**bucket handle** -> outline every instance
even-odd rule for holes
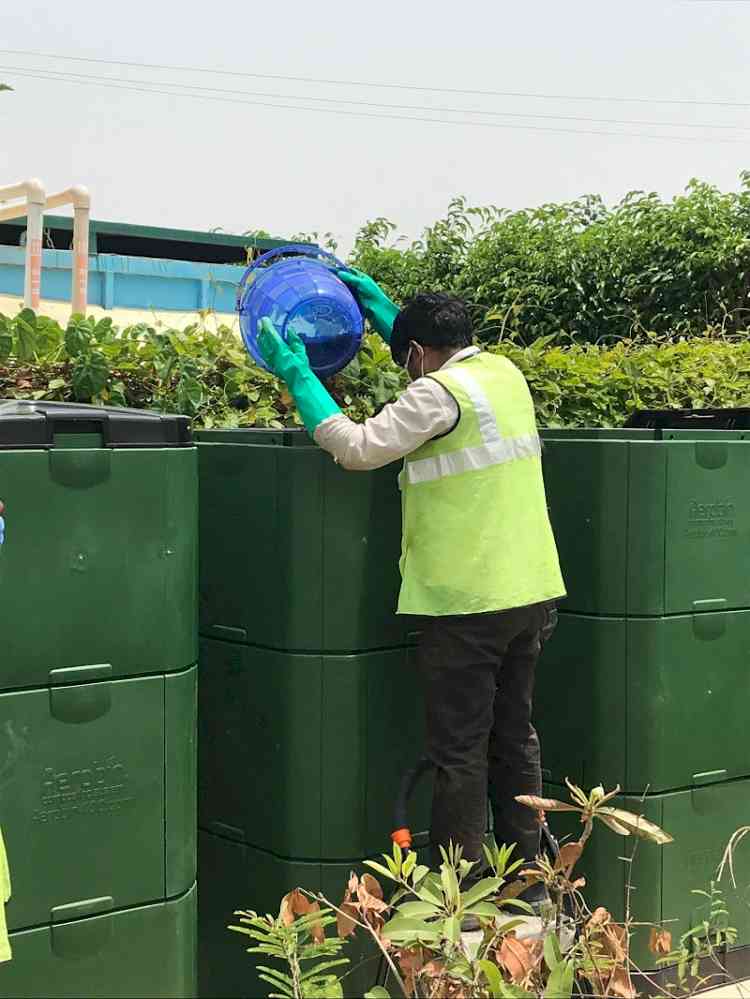
[[[293,243],[277,247],[259,256],[244,272],[238,286],[237,301],[237,310],[240,310],[242,297],[246,287],[247,280],[252,272],[279,256],[293,253],[317,259],[324,258],[321,262],[332,269],[338,270],[346,269],[346,265],[332,253],[318,246],[302,243]]]

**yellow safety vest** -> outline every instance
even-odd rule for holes
[[[0,833],[0,963],[10,960],[12,956],[7,927],[5,911],[5,905],[11,898],[11,884],[5,848],[1,830]]]
[[[525,606],[562,597],[565,592],[556,547],[549,520],[541,464],[541,450],[532,399],[523,375],[507,358],[481,352],[431,375],[451,393],[459,407],[459,421],[452,431],[423,445],[406,458],[401,476],[403,529],[401,567],[402,582],[398,613],[411,615],[438,616],[483,613]]]

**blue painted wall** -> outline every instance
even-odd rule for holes
[[[106,309],[131,308],[186,312],[207,309],[222,313],[234,313],[236,290],[245,268],[241,266],[201,263],[116,255],[100,254],[89,257],[89,303]],[[42,262],[41,298],[59,301],[71,301],[72,255],[70,251],[44,250]],[[0,294],[23,297],[25,251],[21,248],[0,246]]]

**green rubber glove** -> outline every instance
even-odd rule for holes
[[[258,345],[261,355],[274,374],[285,382],[296,403],[299,413],[308,432],[312,435],[319,424],[331,416],[341,412],[339,407],[311,369],[304,344],[294,331],[289,331],[287,343],[283,340],[269,319],[264,317],[260,323]]]
[[[367,318],[373,327],[388,344],[390,341],[394,321],[400,310],[388,297],[376,282],[369,276],[354,268],[338,270],[337,275],[351,290]]]

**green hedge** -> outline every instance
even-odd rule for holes
[[[24,310],[15,318],[0,316],[0,398],[30,398],[121,405],[187,413],[201,427],[275,427],[300,425],[292,400],[275,379],[250,362],[237,334],[210,321],[181,330],[137,325],[118,331],[109,320],[73,319],[65,330],[52,320]],[[664,339],[651,334],[641,342],[624,341],[614,346],[576,345],[551,336],[522,347],[509,339],[489,346],[511,358],[524,372],[533,393],[541,426],[619,426],[635,408],[723,407],[750,404],[750,343],[744,338],[713,334],[687,339]],[[355,419],[364,419],[396,396],[404,384],[404,375],[393,366],[388,349],[376,336],[369,336],[357,359],[328,385],[344,410]]]
[[[463,199],[454,200],[446,216],[427,229],[421,238],[407,246],[395,238],[396,226],[381,217],[360,230],[352,261],[378,279],[399,303],[419,291],[449,290],[473,304],[476,322],[492,342],[501,328],[527,343],[551,333],[562,333],[580,342],[608,342],[625,337],[634,339],[651,331],[663,336],[701,335],[708,329],[730,333],[746,329],[750,315],[750,172],[744,172],[739,192],[724,193],[710,185],[693,180],[684,194],[665,203],[654,193],[632,192],[614,207],[607,207],[597,195],[523,211],[469,208]]]

